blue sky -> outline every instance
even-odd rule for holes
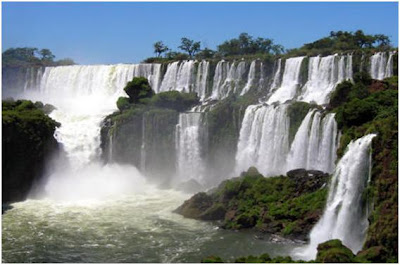
[[[276,43],[281,44],[286,48],[294,48],[328,35],[330,31],[344,30],[353,31],[360,29],[369,34],[381,33],[390,36],[394,45],[398,46],[398,8],[396,2],[376,3],[371,2],[361,3],[326,2],[322,3],[311,2],[305,3],[274,3],[270,2],[260,3],[151,3],[139,3],[135,2],[111,3],[52,3],[48,2],[32,3],[2,2],[2,51],[12,47],[28,47],[49,48],[59,58],[70,57],[80,64],[119,63],[131,63],[138,62],[153,55],[153,43],[160,39],[172,49],[177,49],[181,37],[187,37],[201,42],[202,46],[213,49],[225,40],[237,37],[242,32],[246,32],[255,37],[273,38]]]

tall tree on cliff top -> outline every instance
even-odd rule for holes
[[[159,57],[164,53],[168,51],[170,49],[161,41],[156,41],[158,42],[154,43],[153,48],[154,46],[154,52],[157,56],[158,57]]]
[[[182,50],[187,52],[190,58],[192,58],[199,50],[200,52],[200,42],[194,42],[194,41],[184,37],[181,40],[181,44],[178,48]]]

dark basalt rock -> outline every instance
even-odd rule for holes
[[[321,171],[315,170],[296,169],[287,172],[287,176],[294,181],[295,181],[296,185],[298,185],[297,194],[300,194],[306,192],[311,192],[315,191],[320,188],[327,183],[329,176],[329,174]]]

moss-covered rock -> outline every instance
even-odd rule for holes
[[[16,101],[2,101],[2,130],[3,134],[2,139],[2,168],[3,172],[2,179],[2,203],[24,200],[33,184],[41,178],[45,172],[45,161],[51,154],[57,150],[58,146],[57,142],[53,136],[56,127],[61,125],[48,117],[38,106],[42,108],[43,104],[33,102],[25,100],[20,100]]]
[[[381,246],[376,246],[361,251],[358,253],[355,259],[357,262],[364,263],[379,263],[388,262],[386,250]]]
[[[323,263],[349,263],[354,262],[355,255],[354,255],[350,249],[343,245],[341,241],[337,239],[335,239],[319,244],[317,249],[318,251],[316,259],[316,262]]]
[[[222,182],[219,187],[208,193],[199,193],[195,195],[175,211],[187,217],[205,220],[223,220],[221,228],[230,229],[254,228],[262,232],[279,234],[290,237],[305,239],[312,227],[318,220],[322,213],[327,192],[323,186],[328,180],[328,175],[318,171],[304,171],[306,174],[287,177],[283,176],[264,178],[255,167],[246,172],[242,173],[241,177],[236,178]]]

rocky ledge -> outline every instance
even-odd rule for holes
[[[186,217],[202,220],[220,220],[223,229],[240,229],[253,228],[262,233],[274,234],[293,239],[306,240],[310,231],[322,214],[327,195],[326,183],[328,182],[329,175],[320,171],[300,169],[289,171],[286,176],[279,176],[266,178],[258,172],[256,168],[252,167],[247,172],[243,172],[240,177],[224,181],[216,188],[208,192],[198,192],[174,211]]]

